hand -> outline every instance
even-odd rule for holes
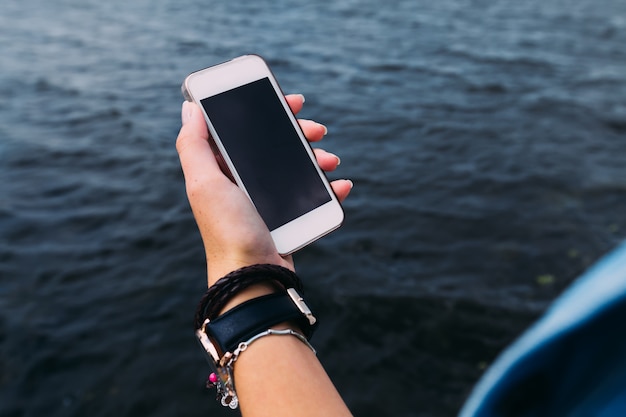
[[[176,144],[185,179],[188,198],[202,237],[206,255],[208,280],[209,286],[222,276],[243,266],[261,263],[270,263],[284,266],[294,270],[293,260],[291,256],[281,257],[277,251],[267,227],[246,195],[221,171],[209,144],[209,133],[200,108],[195,103],[185,102],[182,108],[182,127],[179,133]],[[298,120],[307,139],[311,142],[320,141],[326,133],[326,127],[310,120]],[[339,163],[339,157],[320,149],[315,149],[315,156],[321,168],[326,171],[333,171]],[[335,180],[331,184],[340,202],[346,198],[353,186],[350,180]],[[298,113],[302,108],[305,99],[300,95],[288,95],[286,98],[293,112]]]

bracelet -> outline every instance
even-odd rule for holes
[[[309,340],[318,325],[317,320],[306,304],[294,289],[290,289],[286,292],[280,292],[262,296],[247,301],[235,307],[213,320],[205,319],[202,326],[205,332],[211,340],[216,352],[216,356],[220,358],[228,351],[232,352],[241,341],[248,339],[262,330],[286,322],[292,322]]]
[[[217,317],[219,313],[232,297],[241,291],[257,283],[266,282],[277,284],[284,289],[293,288],[300,293],[302,292],[302,283],[298,276],[292,271],[287,268],[278,265],[270,264],[256,264],[235,270],[221,278],[209,288],[202,298],[196,311],[195,318],[195,328],[199,329],[206,318],[213,319]]]
[[[233,366],[238,357],[251,343],[260,338],[269,335],[293,335],[301,340],[315,352],[308,341],[317,326],[317,320],[302,298],[293,287],[287,290],[266,295],[249,300],[229,310],[213,320],[206,318],[196,330],[196,336],[207,356],[208,361],[212,371],[208,380],[207,387],[217,389],[217,399],[222,405],[235,409],[238,405],[238,399],[235,389],[233,374]],[[270,328],[283,322],[294,323],[302,333],[290,329],[286,330],[274,330]]]
[[[271,335],[291,335],[296,337],[316,354],[316,351],[304,335],[291,329],[278,330],[272,329],[269,329],[257,334],[246,341],[240,343],[232,353],[228,352],[224,355],[220,361],[220,365],[234,367],[234,364],[237,360],[240,354],[247,349],[250,344],[263,337]]]
[[[237,360],[240,354],[247,349],[247,347],[255,341],[263,337],[270,335],[291,335],[296,337],[308,347],[312,352],[316,354],[316,350],[314,348],[309,342],[305,336],[291,329],[277,330],[273,329],[269,329],[254,336],[245,342],[241,342],[235,350],[230,358],[227,363],[227,365],[233,365]]]
[[[234,373],[234,364],[242,353],[255,341],[263,337],[273,335],[291,335],[296,337],[308,347],[316,354],[315,350],[304,335],[290,329],[280,330],[268,329],[255,335],[246,341],[239,343],[238,347],[232,353],[228,352],[220,361],[214,372],[207,377],[206,387],[210,389],[215,387],[217,391],[217,399],[223,406],[227,406],[232,409],[237,409],[239,401],[235,390],[233,377]]]

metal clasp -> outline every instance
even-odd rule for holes
[[[219,362],[220,358],[216,348],[212,342],[207,335],[205,330],[206,326],[209,322],[209,319],[206,319],[203,323],[202,327],[196,330],[196,336],[198,340],[208,355],[212,358],[215,363]]]
[[[310,325],[315,324],[317,320],[312,313],[312,312],[307,305],[304,300],[294,288],[290,288],[286,291],[290,297],[299,310],[306,316],[309,321]]]

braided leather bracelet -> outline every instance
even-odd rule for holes
[[[301,293],[303,285],[299,277],[292,271],[287,268],[278,265],[270,264],[257,264],[238,269],[224,276],[211,286],[203,296],[197,309],[194,320],[196,329],[201,328],[205,319],[214,320],[231,298],[241,291],[253,285],[264,282],[268,282],[274,284],[278,284],[285,290],[289,288],[294,288]]]

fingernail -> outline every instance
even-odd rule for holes
[[[302,99],[302,103],[304,104],[305,103],[305,99],[304,95],[300,94],[299,95]]]
[[[350,185],[350,189],[352,189],[354,185],[355,184],[351,181],[353,180],[345,180],[348,181]]]
[[[337,159],[337,165],[338,167],[341,163],[341,161],[340,156],[339,158],[336,154],[335,156]]]
[[[324,131],[323,135],[326,136],[328,133],[328,128],[324,125],[320,125],[323,127]]]
[[[193,107],[189,101],[184,101],[182,105],[181,112],[181,121],[183,125],[189,120],[192,118],[193,112]]]

